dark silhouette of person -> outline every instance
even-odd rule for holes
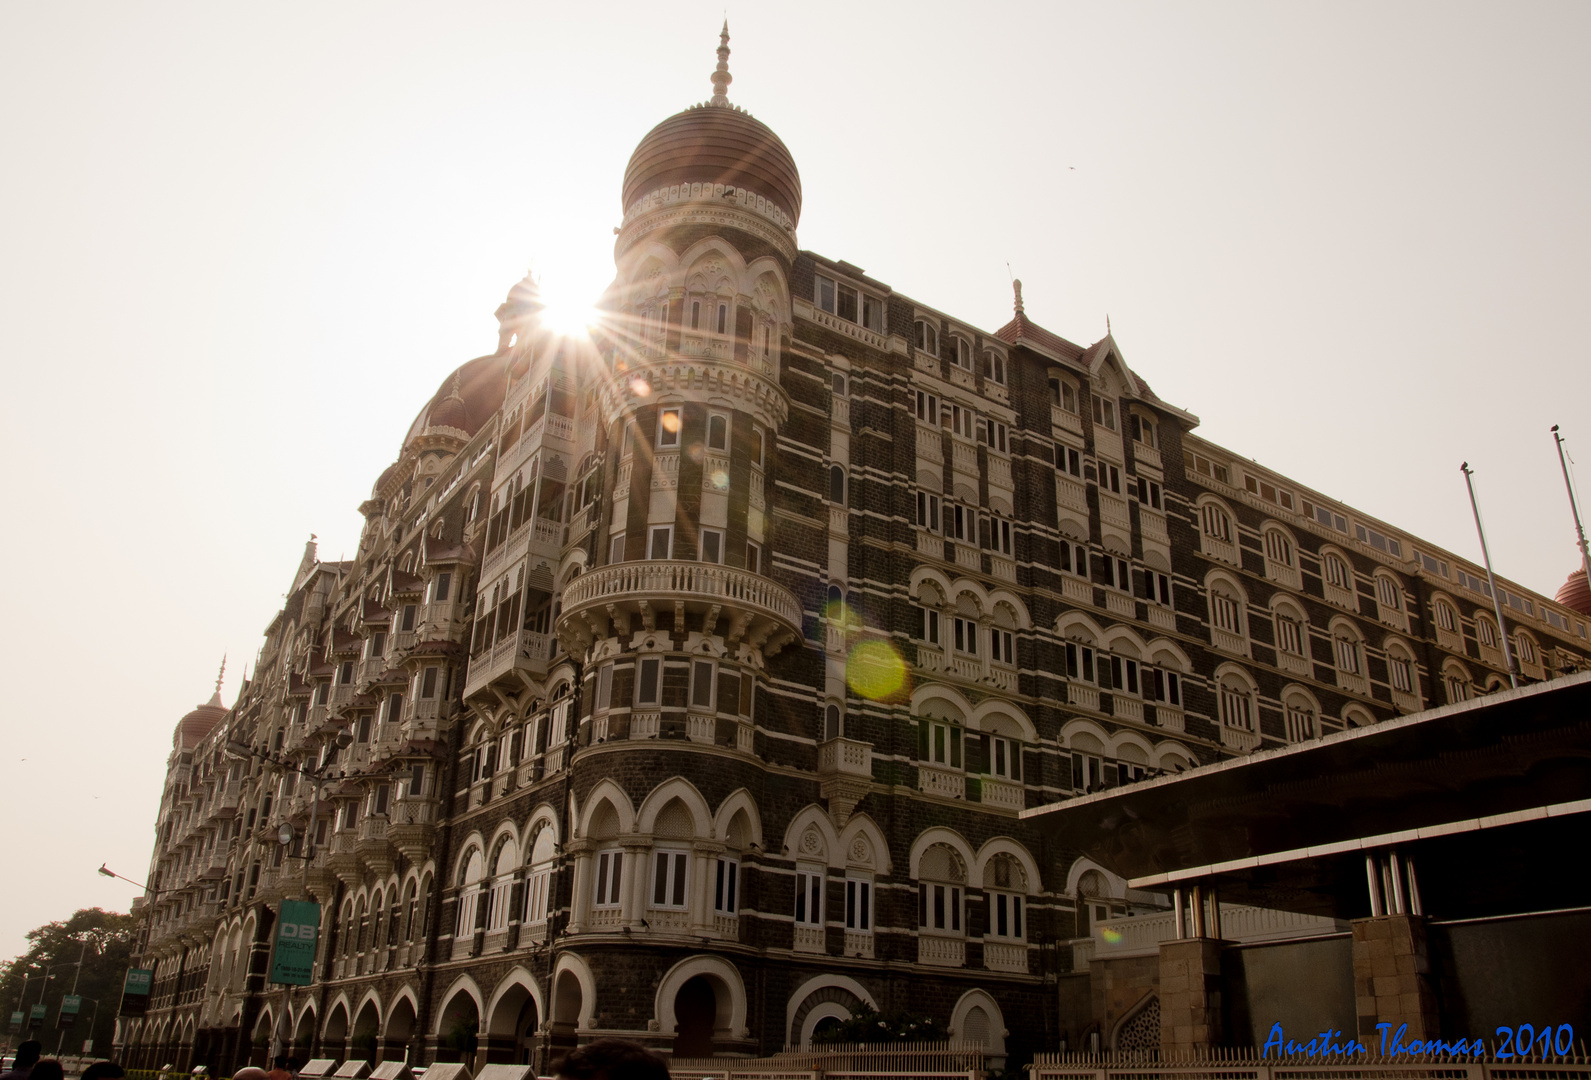
[[[89,1065],[83,1072],[78,1080],[123,1080],[126,1074],[123,1068],[117,1063],[107,1060],[102,1060]]]
[[[12,1069],[0,1074],[0,1080],[29,1080],[31,1072],[41,1057],[41,1043],[37,1040],[26,1040],[19,1045],[14,1057]]]
[[[42,1059],[35,1064],[30,1075],[30,1080],[64,1080],[64,1068],[58,1059]]]
[[[663,1058],[637,1043],[626,1040],[609,1038],[597,1040],[575,1049],[553,1064],[555,1075],[566,1080],[670,1080],[669,1068]]]

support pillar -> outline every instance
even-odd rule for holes
[[[1380,1033],[1375,1025],[1388,1022],[1393,1032],[1406,1023],[1405,1042],[1439,1038],[1440,1028],[1434,984],[1427,951],[1424,916],[1391,914],[1352,922],[1354,972],[1358,1039],[1374,1052],[1380,1049]]]
[[[1159,952],[1159,979],[1162,1053],[1183,1055],[1222,1043],[1221,940],[1196,936],[1162,942]],[[1196,899],[1193,910],[1196,924],[1202,922],[1202,896]]]

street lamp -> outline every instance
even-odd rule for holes
[[[310,769],[285,761],[273,754],[258,750],[246,743],[233,739],[224,744],[223,751],[230,759],[241,760],[252,757],[267,761],[276,766],[293,772],[310,780],[312,784],[311,818],[305,838],[305,849],[302,855],[286,854],[287,858],[305,859],[306,871],[308,862],[316,854],[314,846],[318,823],[318,810],[322,784],[333,761],[330,757],[325,758],[317,768]],[[354,741],[352,733],[346,728],[340,728],[333,737],[334,746],[339,750],[347,749]],[[278,830],[278,842],[285,848],[293,843],[296,833],[290,823],[284,822]]]

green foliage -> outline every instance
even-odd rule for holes
[[[59,1044],[66,1053],[81,1048],[83,1040],[92,1037],[96,1053],[109,1053],[124,975],[129,966],[134,937],[134,919],[131,915],[108,912],[97,908],[80,910],[64,921],[52,922],[27,933],[28,952],[0,965],[0,1023],[6,1023],[13,1011],[20,1009],[25,1013],[42,999],[47,1008],[45,1025],[36,1035],[50,1052]],[[64,1042],[57,1024],[62,996],[72,992],[75,980],[75,992],[84,999],[78,1021],[65,1032]],[[49,979],[45,980],[46,968],[52,968]],[[22,1001],[26,975],[26,998]],[[12,1040],[23,1037],[19,1031]]]
[[[882,1014],[865,1005],[862,1010],[854,1013],[846,1020],[837,1024],[821,1027],[812,1036],[813,1043],[903,1043],[946,1039],[946,1029],[931,1017],[903,1010]]]

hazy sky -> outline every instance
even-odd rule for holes
[[[223,652],[229,703],[313,531],[327,559],[356,549],[358,507],[418,409],[455,365],[495,348],[494,309],[530,265],[553,295],[588,303],[609,279],[621,177],[633,145],[660,119],[707,97],[723,4],[6,3],[0,6],[0,334],[6,458],[17,466],[0,548],[11,576],[0,639],[4,667],[1,957],[21,951],[25,930],[89,904],[125,909],[136,889],[93,874],[100,862],[141,880],[174,722],[209,694]],[[1164,398],[1201,416],[1203,435],[1463,555],[1479,556],[1458,463],[1474,464],[1498,572],[1550,595],[1578,558],[1548,428],[1555,421],[1591,459],[1583,321],[1587,312],[1591,4],[808,3],[731,7],[733,99],[773,127],[792,150],[804,180],[801,246],[853,262],[908,295],[991,331],[1010,317],[1009,262],[1035,321],[1082,344],[1103,336],[1107,312],[1128,361]]]

